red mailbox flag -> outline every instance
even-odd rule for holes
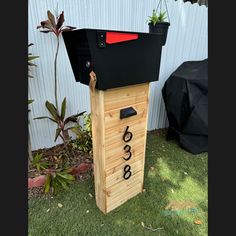
[[[106,32],[106,43],[108,44],[112,44],[122,42],[133,40],[139,39],[138,38],[138,34],[128,33],[111,32]]]

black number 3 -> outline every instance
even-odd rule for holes
[[[125,151],[127,151],[125,152],[129,154],[129,156],[125,158],[124,156],[123,159],[127,161],[128,160],[131,158],[132,154],[130,150],[131,150],[131,146],[130,145],[126,145],[124,148]]]

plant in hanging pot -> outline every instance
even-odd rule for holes
[[[157,34],[161,36],[161,39],[162,45],[165,45],[166,40],[169,26],[170,26],[170,23],[166,21],[165,21],[167,17],[166,15],[166,11],[160,11],[158,14],[157,10],[153,9],[152,15],[150,16],[149,17],[148,21],[149,29],[149,33],[153,33]]]

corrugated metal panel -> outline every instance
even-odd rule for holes
[[[202,5],[204,5],[208,7],[208,0],[184,0],[184,2],[188,2],[188,1],[192,3],[192,4],[197,3],[201,6]]]
[[[49,8],[52,12],[57,9],[57,2],[59,13],[64,9],[65,17],[65,25],[71,25],[80,28],[94,28],[107,29],[148,32],[147,17],[157,5],[157,1],[151,0],[98,0],[62,0],[58,1],[54,0],[29,0],[29,4],[28,17],[29,21],[28,30],[29,34],[28,41],[36,44],[30,48],[30,52],[41,57],[34,62],[39,66],[33,69],[32,73],[36,79],[29,79],[29,97],[36,100],[31,106],[30,121],[30,132],[33,150],[38,148],[49,147],[55,145],[53,141],[55,133],[55,125],[46,120],[33,120],[31,118],[48,114],[44,104],[46,100],[54,102],[54,89],[53,64],[56,47],[56,38],[51,34],[44,34],[39,32],[36,28],[40,21],[47,18],[46,12]],[[187,60],[199,60],[204,59],[208,56],[207,52],[208,40],[207,24],[208,20],[208,9],[204,6],[199,7],[197,4],[185,3],[182,1],[167,1],[171,24],[166,44],[162,52],[162,56],[159,81],[151,83],[150,106],[148,125],[149,130],[166,127],[168,124],[163,100],[161,94],[161,90],[165,81],[176,68],[183,62]],[[59,104],[66,95],[68,105],[67,116],[78,111],[86,111],[90,112],[89,90],[87,86],[75,82],[74,78],[64,44],[62,37],[58,58],[59,100]]]

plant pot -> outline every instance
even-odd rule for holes
[[[147,24],[149,25],[149,33],[153,33],[157,34],[161,36],[161,41],[163,46],[165,45],[168,31],[168,29],[170,25],[170,23],[168,22],[159,22],[161,23],[157,23],[155,26],[151,23]]]

